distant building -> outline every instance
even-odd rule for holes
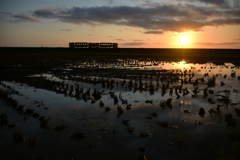
[[[69,44],[69,48],[118,48],[118,43],[103,43],[105,42],[97,43],[81,42],[70,42]]]

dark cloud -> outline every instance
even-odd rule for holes
[[[73,23],[78,24],[86,23],[91,24],[97,24],[101,23],[110,24],[124,25],[144,28],[149,29],[153,29],[164,28],[167,30],[165,23],[171,22],[175,21],[169,17],[175,17],[190,16],[190,14],[187,10],[179,8],[176,6],[160,6],[153,8],[131,7],[125,6],[120,7],[99,7],[83,8],[75,7],[70,9],[60,10],[52,10],[50,9],[38,10],[34,12],[35,16],[43,18],[55,18],[63,22]],[[171,28],[176,29],[172,26]]]
[[[13,15],[14,18],[20,21],[29,22],[38,22],[38,19],[35,18],[27,15],[20,14],[18,15]]]
[[[33,16],[41,18],[47,18],[56,19],[62,22],[68,23],[81,24],[108,24],[123,25],[142,28],[146,29],[146,34],[159,34],[165,31],[172,31],[195,30],[199,30],[205,26],[216,26],[227,25],[240,24],[240,8],[230,8],[207,6],[198,6],[190,4],[179,4],[177,5],[161,5],[153,7],[136,7],[124,6],[108,7],[104,6],[100,7],[87,7],[85,8],[75,7],[67,9],[45,9],[37,10],[33,12]],[[201,0],[199,1],[205,2],[205,0]],[[222,0],[219,1],[223,2]]]
[[[37,18],[30,15],[24,14],[13,14],[9,12],[6,12],[0,11],[0,19],[3,21],[15,23],[13,22],[38,22],[38,19]]]
[[[233,41],[235,42],[229,42],[215,43],[207,42],[209,43],[205,42],[200,42],[195,44],[199,45],[208,46],[213,47],[211,46],[222,47],[226,47],[224,46],[229,47],[229,46],[234,47],[240,47],[240,42]]]
[[[135,41],[131,42],[121,43],[120,45],[124,47],[130,47],[141,46],[145,44],[144,42],[136,42]]]
[[[217,6],[227,8],[239,8],[240,6],[240,1],[238,0],[196,0],[203,3]]]
[[[56,18],[61,15],[57,15],[58,13],[57,12],[55,13],[53,9],[41,9],[39,10],[34,11],[34,15],[39,17],[50,18]]]
[[[197,0],[204,3],[214,4],[219,5],[227,4],[226,3],[228,2],[225,0]]]
[[[162,34],[163,32],[164,31],[153,30],[144,32],[146,34]]]

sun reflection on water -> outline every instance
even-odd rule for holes
[[[191,65],[184,60],[183,60],[179,62],[177,62],[173,65],[177,68],[175,69],[190,69],[191,67]]]
[[[191,69],[192,65],[191,63],[188,63],[184,60],[182,60],[178,62],[165,63],[164,62],[161,66],[162,69],[173,70],[187,70]]]

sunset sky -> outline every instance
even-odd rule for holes
[[[109,42],[118,42],[121,47],[169,48],[183,47],[190,48],[240,48],[240,0],[0,0],[0,17],[1,21],[0,40],[0,46],[31,46],[38,47],[42,46],[47,47],[67,47],[69,41]]]

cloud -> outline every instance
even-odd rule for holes
[[[227,2],[226,0],[197,0],[204,3],[212,4],[221,5],[228,3]]]
[[[138,42],[135,41],[131,42],[121,43],[120,45],[124,47],[134,47],[141,46],[145,44],[144,42]]]
[[[56,19],[60,21],[65,23],[82,24],[89,24],[93,25],[102,24],[107,24],[122,25],[141,28],[146,29],[146,34],[160,34],[165,31],[176,31],[178,32],[186,30],[194,30],[198,31],[202,28],[206,26],[236,25],[240,24],[240,8],[228,8],[212,6],[207,6],[188,4],[172,4],[170,5],[160,5],[152,7],[143,7],[121,6],[109,7],[111,6],[89,7],[78,7],[58,9],[45,9],[35,10],[32,15],[39,18],[52,19]],[[199,0],[201,1],[205,3],[205,0]],[[214,2],[218,0],[214,0]]]
[[[33,15],[21,14],[12,14],[14,13],[0,11],[0,19],[3,21],[14,23],[17,22],[38,22],[39,20],[35,17],[31,16]]]
[[[156,30],[153,30],[144,32],[146,34],[163,34],[163,31]]]
[[[81,24],[85,23],[90,24],[100,24],[98,23],[108,24],[123,25],[143,28],[148,29],[154,29],[163,28],[168,31],[168,23],[170,26],[169,30],[174,30],[178,29],[173,26],[177,23],[179,28],[180,23],[169,17],[179,17],[179,15],[184,16],[190,16],[190,13],[184,9],[180,9],[176,6],[160,6],[153,8],[132,7],[126,6],[121,6],[119,7],[97,7],[83,8],[75,7],[68,9],[61,10],[54,9],[56,10],[48,9],[38,10],[34,11],[33,15],[38,17],[45,18],[53,18],[63,22],[70,23]]]
[[[42,9],[34,11],[34,15],[38,17],[51,18],[57,18],[57,13],[58,14],[57,12],[55,13],[54,9]],[[58,17],[59,16],[61,15],[58,15]]]
[[[19,21],[28,22],[38,22],[38,19],[35,18],[27,15],[19,14],[17,15],[13,15],[14,18]]]
[[[240,6],[240,1],[238,0],[197,0],[197,1],[210,5],[208,4],[213,5],[224,8],[239,8]]]
[[[196,45],[200,45],[214,47],[212,46],[219,47],[227,47],[231,46],[232,47],[236,47],[240,48],[240,42],[232,41],[234,42],[223,42],[219,43],[209,42],[203,42],[195,43]]]

